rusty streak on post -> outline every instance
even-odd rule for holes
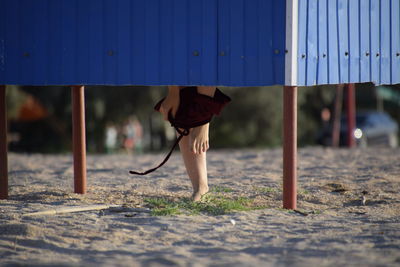
[[[0,199],[8,199],[8,170],[7,149],[7,123],[6,100],[6,89],[4,85],[0,85]]]
[[[356,144],[355,139],[354,133],[356,126],[356,118],[355,97],[355,87],[354,83],[352,83],[346,85],[346,98],[347,106],[346,104],[347,112],[347,144],[349,148],[355,147]]]
[[[297,203],[297,86],[284,86],[283,120],[284,125],[283,134],[283,208],[288,209],[296,209]]]
[[[72,109],[73,131],[73,147],[74,181],[74,193],[86,194],[86,153],[85,120],[85,114],[84,91],[84,86],[72,86]]]
[[[332,141],[331,145],[334,147],[339,147],[340,141],[341,118],[342,111],[343,93],[344,84],[339,84],[337,85],[336,86],[336,93],[334,107],[333,125],[332,130]]]

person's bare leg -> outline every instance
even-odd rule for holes
[[[209,188],[208,187],[208,182],[206,160],[206,153],[195,154],[190,150],[189,143],[189,136],[184,136],[181,140],[179,144],[182,156],[185,166],[187,172],[192,184],[193,188],[193,193],[192,197],[193,201],[199,201],[201,198],[201,196],[208,192]]]
[[[192,129],[189,135],[189,146],[191,151],[195,154],[200,154],[207,151],[209,147],[209,124],[204,124],[206,125],[199,126]],[[198,93],[212,97],[213,97],[216,90],[216,86],[198,86],[197,89]]]

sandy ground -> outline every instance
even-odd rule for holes
[[[377,148],[349,150],[340,150],[317,148],[299,149],[299,209],[306,212],[308,216],[281,209],[282,150],[238,150],[210,151],[208,155],[210,188],[230,188],[228,195],[248,197],[268,208],[216,216],[198,215],[153,216],[143,208],[145,198],[160,196],[177,200],[190,196],[191,187],[181,163],[180,154],[174,154],[166,166],[155,173],[145,177],[129,176],[128,169],[147,169],[162,159],[163,154],[130,156],[124,155],[88,155],[88,194],[82,195],[71,193],[73,189],[73,175],[71,155],[29,155],[11,154],[9,158],[10,174],[10,199],[0,201],[0,266],[226,266],[400,266],[400,149]],[[82,205],[105,204],[125,205],[128,209],[118,212],[114,210],[91,211],[53,215],[28,217],[22,215],[31,212]],[[362,196],[367,198],[364,206]]]

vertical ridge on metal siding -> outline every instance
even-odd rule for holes
[[[328,15],[325,19],[327,20],[328,24],[328,37],[327,35],[328,43],[328,56],[327,54],[328,60],[328,82],[331,84],[339,83],[339,66],[338,62],[339,56],[338,33],[337,8],[337,1],[328,1]]]
[[[47,26],[48,36],[47,58],[44,64],[47,65],[47,80],[48,84],[55,84],[61,80],[61,65],[62,65],[60,52],[58,48],[62,46],[62,33],[59,29],[61,28],[61,17],[62,7],[55,1],[48,1],[48,22]]]
[[[189,77],[189,84],[199,84],[201,79],[201,72],[202,68],[201,64],[202,52],[203,23],[202,10],[202,0],[198,0],[196,1],[188,1],[188,26],[187,30],[188,34],[188,49],[187,53],[189,61],[189,67],[188,71]]]
[[[145,9],[144,2],[140,1],[131,1],[131,35],[131,56],[130,60],[131,68],[131,82],[134,84],[145,84],[145,68],[144,64],[147,59],[146,57],[144,44],[146,23],[145,18]]]
[[[74,67],[75,67],[75,80],[78,82],[84,80],[89,76],[89,70],[90,66],[89,57],[89,16],[88,18],[89,9],[88,5],[84,5],[82,1],[77,1],[77,27],[79,27],[79,31],[77,31],[76,42],[75,44],[76,48],[76,52],[77,62]]]
[[[33,54],[37,51],[34,51],[34,32],[33,25],[38,22],[36,21],[37,17],[31,15],[34,8],[33,9],[34,4],[33,1],[28,1],[20,1],[21,4],[19,9],[20,25],[20,36],[24,38],[25,42],[20,43],[20,48],[23,54],[22,55],[23,57],[20,63],[19,68],[19,79],[24,83],[28,82],[33,83],[33,70],[34,66],[33,61]]]
[[[370,20],[371,18],[370,26],[371,36],[370,40],[371,44],[371,55],[370,76],[371,74],[370,80],[376,83],[379,83],[380,79],[380,22],[380,12],[379,1],[375,0],[371,0],[370,5],[370,13],[371,11]]]
[[[173,28],[174,36],[173,42],[174,50],[173,56],[174,60],[174,80],[177,84],[184,85],[189,84],[187,71],[189,66],[188,65],[188,58],[187,54],[188,52],[188,48],[187,39],[188,41],[187,30],[188,17],[187,10],[187,1],[181,0],[174,0],[173,9],[173,22],[174,30]]]
[[[204,84],[211,85],[216,85],[218,77],[217,73],[218,71],[218,66],[217,62],[218,58],[218,26],[217,1],[213,0],[203,0],[203,25],[202,52],[201,56],[202,60],[202,66],[201,71],[202,75],[201,80]]]
[[[370,63],[371,65],[370,40],[371,36],[370,33],[370,16],[369,7],[370,5],[369,0],[360,1],[359,9],[360,17],[360,26],[359,30],[360,42],[360,78],[359,82],[366,82],[370,81]]]
[[[258,53],[259,57],[258,62],[258,80],[265,84],[275,84],[274,78],[276,75],[274,74],[280,71],[275,69],[271,63],[273,62],[273,52],[269,49],[268,45],[271,41],[269,35],[277,25],[271,24],[269,18],[272,18],[274,13],[274,9],[269,7],[268,1],[264,1],[260,0],[258,4],[258,10],[257,14],[258,20],[258,47],[259,51]]]
[[[48,9],[47,0],[39,0],[35,2],[32,12],[36,14],[35,19],[36,23],[33,24],[34,40],[33,46],[35,47],[35,53],[32,54],[32,61],[35,67],[32,69],[33,81],[34,84],[40,84],[41,77],[45,77],[47,79],[48,76],[47,73],[46,64],[40,64],[40,60],[43,58],[48,58],[47,51],[48,39],[48,33],[46,30],[46,26],[48,22]],[[38,38],[38,36],[43,36],[46,38]],[[43,82],[47,83],[47,80]]]
[[[286,1],[282,0],[283,1],[272,1],[272,20],[271,24],[272,24],[271,30],[272,34],[272,48],[270,52],[273,58],[272,67],[271,65],[273,76],[268,80],[268,76],[259,83],[261,84],[268,85],[272,85],[276,84],[283,85],[285,82],[285,50],[286,43],[285,39],[286,35],[285,33],[286,29],[285,20],[286,5]],[[267,13],[266,8],[261,12]],[[258,60],[265,60],[265,58],[261,58]]]
[[[131,0],[119,0],[117,10],[117,36],[116,59],[118,63],[116,72],[117,72],[116,77],[117,83],[125,85],[131,84],[130,74],[131,72],[131,66],[130,62],[131,54],[131,27],[130,20]]]
[[[350,83],[356,83],[360,81],[360,42],[359,37],[360,26],[359,24],[360,18],[358,1],[354,1],[349,0],[348,5],[349,30],[348,31],[349,39],[348,37],[349,43],[349,79],[348,79]]]
[[[159,21],[160,33],[160,39],[159,37],[160,44],[159,48],[160,66],[159,68],[160,72],[160,83],[165,85],[172,84],[173,70],[173,66],[175,63],[173,59],[173,27],[172,23],[173,15],[173,7],[171,6],[171,2],[165,1],[160,1],[160,17]]]
[[[77,82],[75,73],[78,62],[76,50],[77,34],[77,0],[73,0],[69,1],[62,1],[62,19],[61,32],[63,33],[62,38],[62,68],[62,78],[66,84],[76,84]],[[26,83],[29,84],[29,82]]]
[[[317,71],[318,59],[317,60],[318,54],[318,12],[318,0],[308,0],[307,13],[307,28],[306,61],[307,59],[306,82],[307,84],[314,85],[317,83],[316,79],[318,75]]]
[[[20,29],[21,25],[19,18],[20,14],[20,1],[16,0],[18,1],[4,2],[7,3],[5,10],[6,22],[6,27],[5,34],[6,32],[5,40],[6,38],[5,47],[6,54],[5,57],[5,74],[8,79],[4,82],[13,84],[20,80],[20,67],[23,55],[21,51],[20,38]],[[14,64],[11,63],[14,62]]]
[[[299,0],[298,7],[299,8],[298,15],[299,22],[298,23],[298,37],[299,35],[298,44],[298,78],[297,80],[299,85],[303,85],[307,84],[306,80],[307,76],[307,39],[308,35],[307,32],[308,4],[308,0]]]
[[[0,8],[0,80],[3,80],[5,76],[5,51],[5,10],[4,8]],[[3,0],[0,0],[0,7],[4,6]]]
[[[145,60],[145,84],[159,84],[159,70],[160,66],[159,57],[159,47],[160,43],[159,36],[159,0],[146,0],[145,3],[145,37],[144,42]]]
[[[391,20],[390,4],[391,0],[381,0],[380,15],[380,41],[381,48],[380,67],[380,79],[379,83],[385,84],[389,84],[391,81],[391,74],[390,67],[391,69],[390,58],[390,44],[391,46],[390,37],[391,32],[390,29],[390,18]]]
[[[228,6],[227,2],[231,0],[219,0],[218,3],[218,75],[217,80],[218,78],[218,84],[228,84],[230,80],[230,71],[229,66],[231,65],[230,60],[231,62],[230,51],[231,51],[229,43],[231,33],[229,29],[230,19],[230,10],[227,8]]]
[[[327,28],[328,30],[327,15],[328,10],[327,7],[327,0],[318,0],[318,8],[317,34],[321,38],[318,38],[318,44],[317,63],[318,61],[317,67],[317,71],[316,80],[317,84],[324,84],[328,83],[328,63],[327,58],[328,44],[327,35],[328,37]]]
[[[391,68],[391,75],[392,79],[391,83],[394,84],[400,84],[400,1],[392,1],[391,12]]]
[[[230,18],[231,16],[230,25],[230,29],[229,29],[231,33],[230,38],[230,55],[231,60],[230,69],[231,76],[230,80],[231,84],[244,84],[244,47],[243,43],[244,39],[244,17],[243,15],[245,0],[230,0]]]
[[[248,4],[244,5],[244,52],[244,79],[249,86],[256,85],[259,80],[258,73],[259,48],[258,35],[259,30],[258,27],[257,19],[259,15],[258,12],[259,8],[258,1],[250,1]]]
[[[349,37],[348,30],[349,32],[348,4],[348,0],[338,0],[337,18],[338,22],[338,30],[339,52],[338,50],[339,56],[339,83],[345,83],[349,81]]]
[[[117,48],[118,35],[117,24],[117,5],[120,1],[110,0],[103,0],[103,11],[102,9],[103,17],[103,26],[102,30],[103,34],[103,38],[102,42],[104,46],[102,51],[100,55],[103,59],[104,64],[103,69],[104,76],[103,78],[105,83],[110,84],[115,84],[116,82],[117,75],[116,75],[118,63],[117,60],[116,53],[118,53]]]
[[[0,7],[4,7],[0,9],[0,81],[5,79],[5,53],[5,48],[6,44],[5,40],[6,32],[6,18],[5,11],[6,13],[5,7],[4,0],[0,0]]]
[[[103,47],[103,2],[96,0],[89,0],[89,15],[88,13],[89,21],[89,60],[88,58],[90,66],[89,69],[88,84],[97,84],[99,77],[103,77],[104,73],[104,64],[102,55]]]

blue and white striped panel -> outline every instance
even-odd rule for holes
[[[350,83],[371,82],[378,84],[400,84],[400,5],[398,0],[291,0],[287,2],[298,1],[298,39],[297,62],[297,85],[308,86],[308,85]]]

